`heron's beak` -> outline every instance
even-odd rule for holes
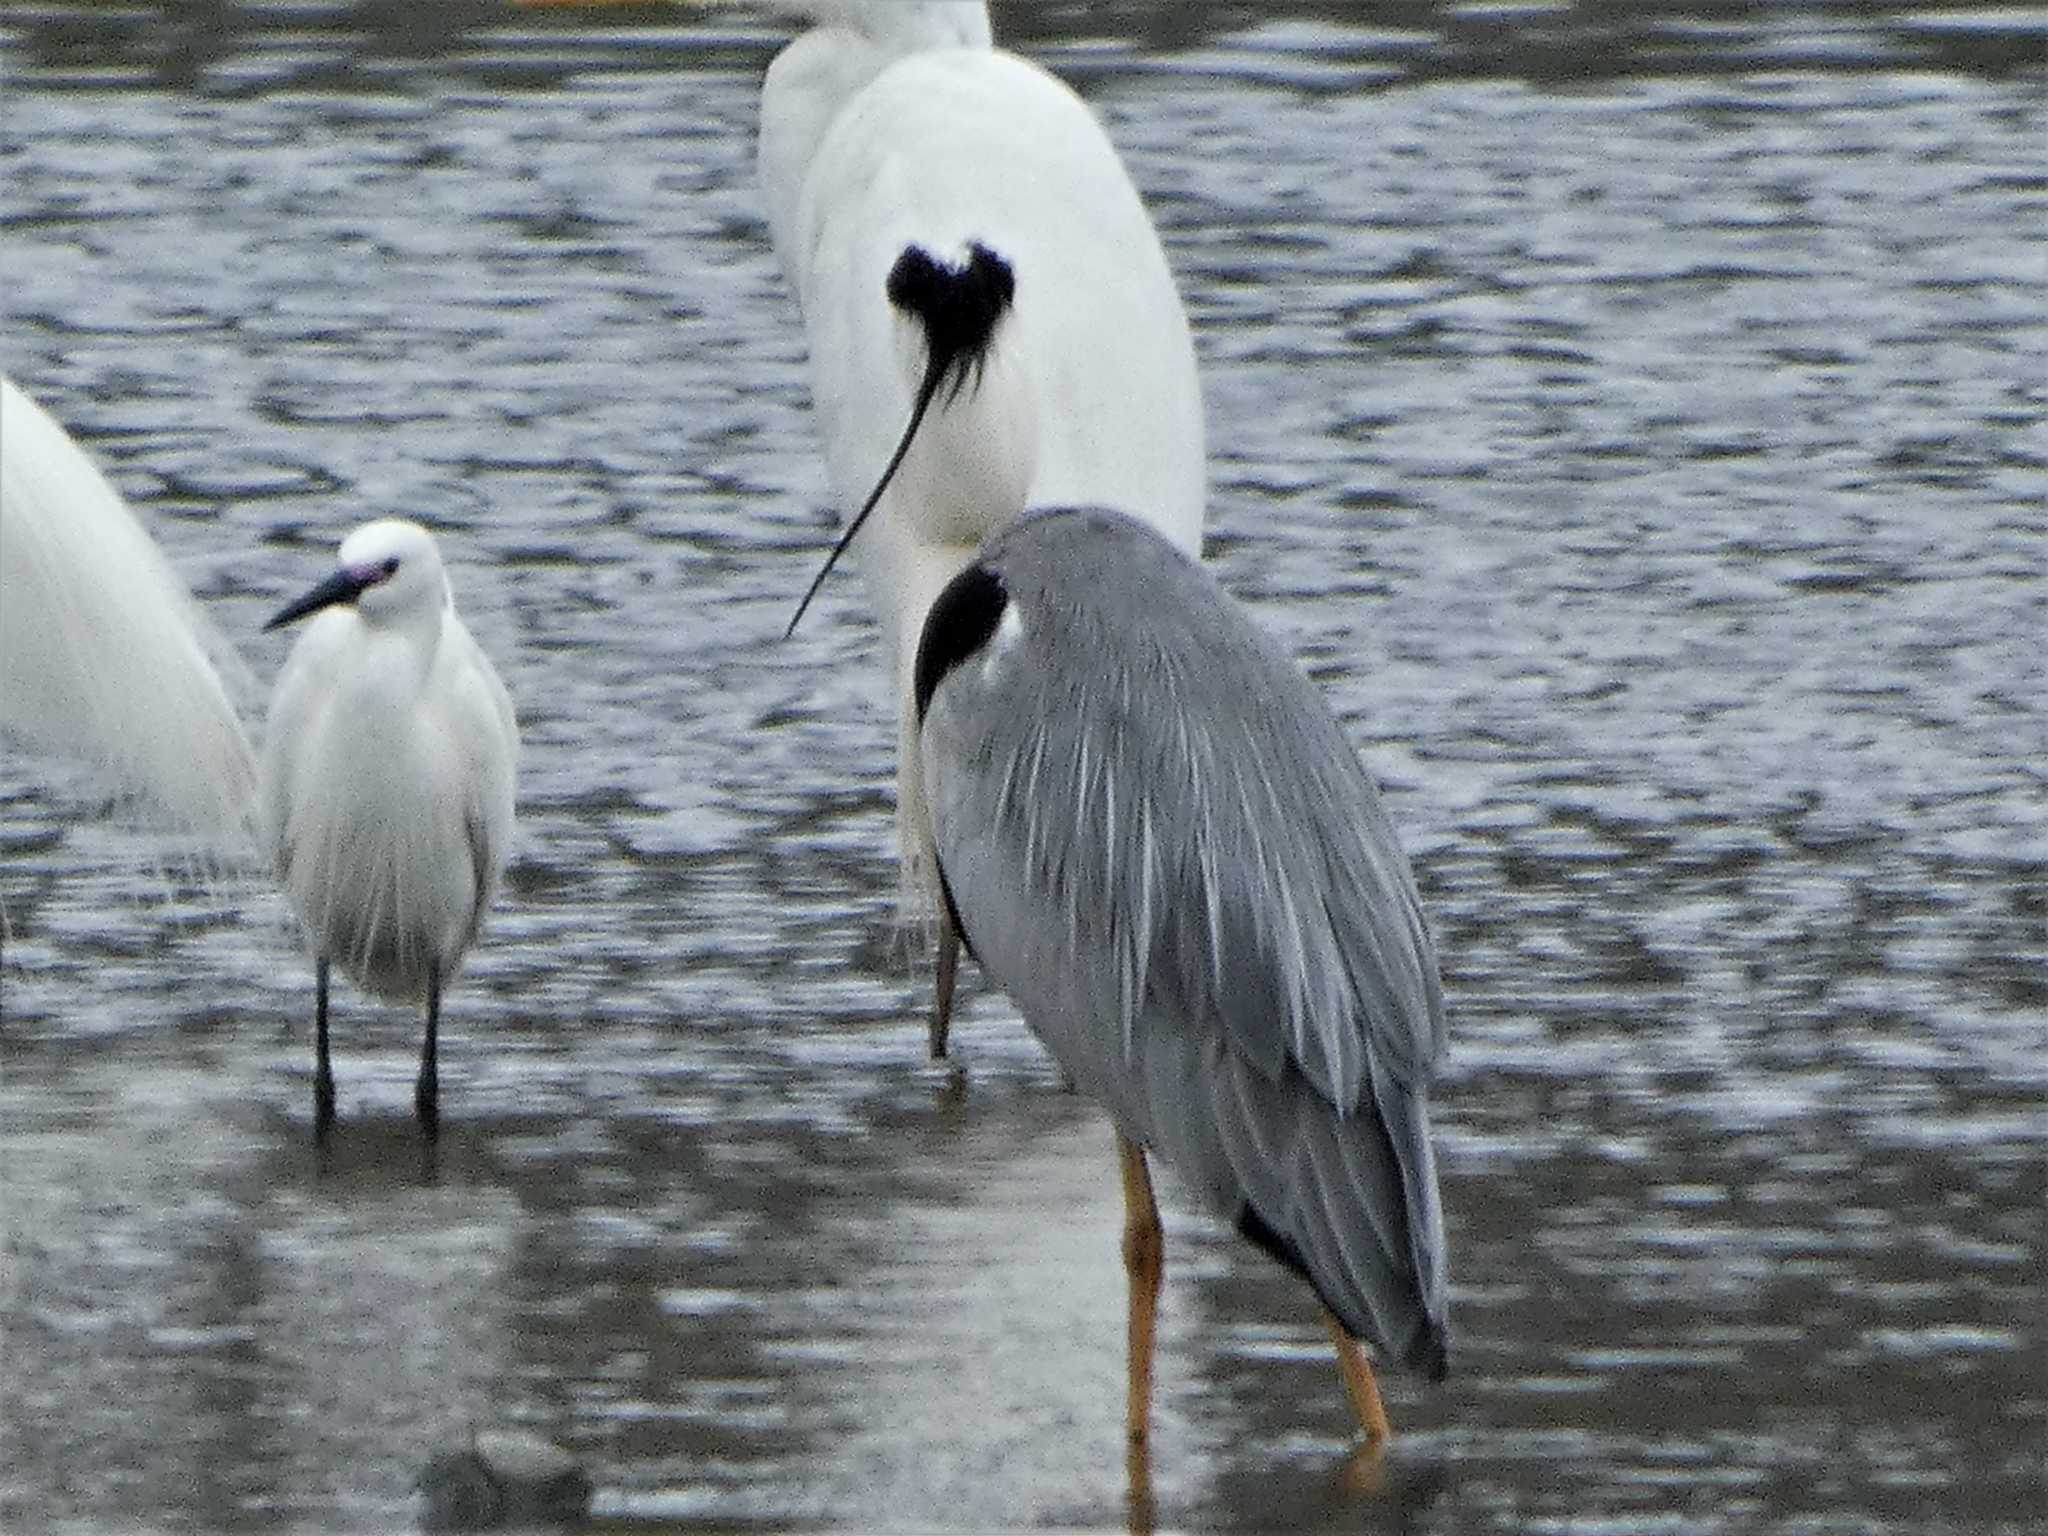
[[[344,603],[353,603],[374,580],[373,574],[364,570],[343,566],[300,597],[279,610],[264,626],[265,632],[274,630],[328,607]]]

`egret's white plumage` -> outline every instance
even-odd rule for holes
[[[1115,150],[1087,105],[1044,69],[992,46],[986,7],[977,0],[779,0],[777,7],[817,22],[773,61],[762,91],[759,167],[774,243],[806,320],[815,406],[833,488],[849,511],[863,502],[903,433],[927,366],[927,334],[888,296],[890,274],[910,248],[957,266],[979,244],[1014,274],[1014,295],[967,387],[939,398],[857,545],[901,696],[907,695],[914,648],[929,603],[983,542],[1031,506],[1084,503],[1133,508],[1181,550],[1199,553],[1206,491],[1202,406],[1189,328],[1158,237]],[[916,755],[906,747],[899,760],[900,822],[911,857],[925,838]]]
[[[253,692],[245,669],[199,608],[182,579],[117,492],[57,421],[8,380],[0,376],[0,731],[32,749],[80,760],[217,856],[247,851],[254,829],[256,762],[233,700]]]
[[[271,620],[270,628],[313,615],[280,674],[270,711],[261,765],[264,818],[283,883],[317,959],[320,1065],[315,1114],[323,1128],[332,1115],[332,1085],[326,1062],[326,974],[331,961],[373,995],[427,1003],[428,1031],[417,1104],[424,1122],[434,1125],[434,1056],[439,996],[478,931],[505,867],[511,837],[518,738],[513,708],[501,680],[460,619],[434,538],[416,523],[388,519],[359,527],[343,541],[337,571]]]
[[[1408,863],[1368,775],[1310,681],[1254,629],[1205,571],[1130,518],[1090,510],[1032,514],[993,541],[932,608],[916,665],[915,694],[937,856],[952,920],[1080,1090],[1106,1104],[1127,1142],[1163,1157],[1231,1223],[1306,1277],[1345,1332],[1424,1372],[1441,1375],[1447,1338],[1444,1243],[1427,1099],[1446,1040],[1437,964]],[[1368,1437],[1385,1432],[1368,1373],[1356,1391]]]

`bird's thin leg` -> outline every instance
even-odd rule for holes
[[[946,1059],[961,942],[949,913],[942,909],[939,916],[938,949],[936,967],[934,1012],[930,1024],[929,1039],[931,1060]]]
[[[1391,1436],[1391,1427],[1364,1346],[1344,1328],[1337,1318],[1326,1310],[1325,1316],[1336,1354],[1337,1362],[1364,1438],[1363,1450],[1370,1455],[1383,1451]]]
[[[1127,1491],[1126,1496],[1126,1528],[1129,1536],[1155,1536],[1155,1506],[1152,1489],[1148,1442],[1132,1440],[1126,1444]]]
[[[330,1057],[328,1017],[330,965],[324,956],[316,959],[316,1044],[315,1125],[316,1137],[324,1137],[330,1129],[335,1118],[335,1090]]]
[[[441,975],[439,963],[435,962],[430,968],[427,996],[426,1029],[415,1096],[416,1113],[425,1135],[431,1139],[438,1135],[438,1068],[437,1064],[438,1024],[440,1007]]]
[[[1148,1441],[1156,1315],[1163,1268],[1163,1237],[1143,1148],[1119,1134],[1118,1145],[1125,1205],[1123,1252],[1128,1281],[1128,1362],[1127,1437],[1133,1445]]]

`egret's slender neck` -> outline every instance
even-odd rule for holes
[[[443,602],[413,604],[391,611],[382,612],[358,611],[368,638],[386,659],[384,665],[402,665],[408,673],[415,688],[424,688],[433,668],[443,634],[444,615],[450,611]]]

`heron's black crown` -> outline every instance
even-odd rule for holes
[[[925,619],[914,668],[914,691],[917,720],[922,725],[935,690],[948,672],[981,648],[996,631],[1010,599],[998,575],[986,566],[975,562],[960,572],[937,597]]]
[[[957,267],[939,261],[918,244],[907,245],[889,274],[886,292],[892,305],[918,319],[926,334],[929,375],[936,381],[950,381],[951,394],[956,397],[985,361],[997,327],[1015,297],[1015,275],[1007,260],[977,241],[970,245],[966,263]]]

